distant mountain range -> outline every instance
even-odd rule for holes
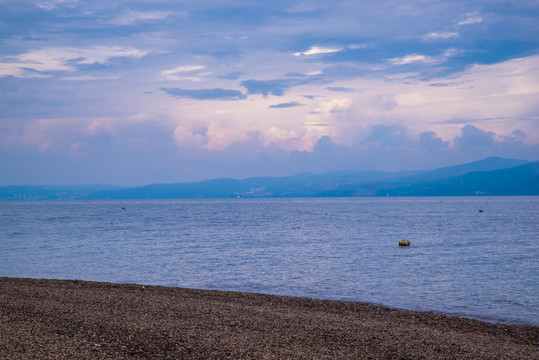
[[[10,186],[0,187],[0,200],[44,200],[67,199],[163,199],[186,198],[221,198],[306,197],[414,196],[488,196],[539,195],[539,161],[531,162],[522,160],[491,157],[480,161],[428,171],[389,172],[363,171],[342,171],[319,174],[304,173],[287,177],[259,177],[240,180],[225,178],[192,183],[154,184],[140,187],[124,188],[116,186],[98,185],[52,186]]]

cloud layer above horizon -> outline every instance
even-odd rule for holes
[[[102,183],[129,185],[202,180],[207,178],[276,175],[354,169],[393,170],[434,168],[495,156],[539,160],[539,4],[535,1],[436,0],[399,2],[395,0],[267,2],[249,0],[192,2],[165,0],[154,2],[141,1],[21,0],[16,2],[0,0],[0,185]]]

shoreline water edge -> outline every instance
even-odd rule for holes
[[[170,359],[262,359],[266,358],[327,359],[349,358],[360,359],[374,358],[453,359],[539,359],[539,327],[499,324],[429,312],[401,310],[365,303],[323,300],[237,292],[70,280],[27,279],[2,277],[0,281],[0,358],[7,359],[77,358],[82,359],[110,358],[115,359],[165,358]]]

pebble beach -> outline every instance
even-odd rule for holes
[[[247,293],[201,290],[155,286],[105,283],[74,280],[48,280],[9,278],[0,278],[0,359],[539,359],[539,328],[531,326],[516,326],[492,323],[428,312],[406,311],[365,303],[320,300]]]

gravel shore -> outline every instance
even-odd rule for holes
[[[432,313],[399,310],[363,303],[318,300],[257,294],[80,281],[76,280],[47,280],[0,278],[0,359],[539,359],[539,328],[496,324]]]

